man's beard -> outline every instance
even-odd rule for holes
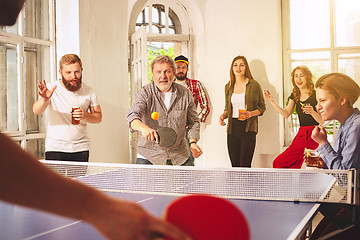
[[[63,76],[62,79],[62,81],[64,85],[67,90],[73,92],[77,91],[81,88],[82,84],[82,77],[80,77],[77,81],[75,85],[72,85],[70,82],[70,80],[66,80]]]
[[[185,80],[187,76],[187,73],[186,73],[182,76],[177,75],[179,74],[175,74],[176,79],[179,80]]]

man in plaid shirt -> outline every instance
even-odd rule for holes
[[[189,65],[188,58],[182,55],[178,55],[174,60],[176,65],[175,82],[179,84],[184,86],[190,90],[194,98],[195,105],[196,109],[199,103],[201,109],[198,115],[199,121],[203,123],[205,122],[208,115],[210,111],[208,98],[207,97],[206,92],[203,86],[200,81],[192,79],[187,78],[188,66]],[[190,156],[192,163],[191,165],[194,165],[194,159],[191,152],[191,156]],[[189,142],[188,138],[186,137],[187,141]]]
[[[197,107],[199,103],[201,108],[200,112],[198,114],[199,121],[203,123],[205,122],[208,115],[210,111],[209,102],[204,88],[200,81],[192,79],[187,78],[188,66],[189,65],[188,58],[182,55],[175,57],[176,71],[175,78],[176,76],[175,82],[182,85],[186,87],[191,91],[194,98],[195,106]]]

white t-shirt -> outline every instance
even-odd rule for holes
[[[60,81],[50,83],[46,85],[48,89],[52,89],[54,85],[58,85],[50,99],[50,103],[47,109],[49,119],[45,144],[45,151],[52,151],[71,152],[86,151],[90,149],[90,140],[87,135],[87,121],[81,120],[79,125],[72,125],[72,116],[71,112],[73,107],[80,107],[81,109],[88,110],[92,107],[99,105],[96,94],[92,88],[82,83],[82,87],[78,91],[74,92],[69,91],[62,85]]]
[[[237,94],[233,93],[231,99],[231,101],[233,108],[232,118],[239,118],[239,109],[246,109],[245,102],[245,92],[243,93]]]
[[[170,106],[171,96],[172,98],[172,92],[170,91],[166,92],[161,92],[160,94],[161,98],[165,105],[168,110]]]
[[[186,81],[187,80],[177,80],[176,78],[175,82],[187,88],[188,88]]]

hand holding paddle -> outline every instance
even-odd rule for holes
[[[144,138],[149,141],[156,141],[160,146],[165,147],[170,147],[175,144],[177,136],[175,131],[171,128],[165,127],[159,128],[157,131],[151,128],[144,124],[142,128],[141,127],[141,132]]]

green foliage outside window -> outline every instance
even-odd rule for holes
[[[148,83],[152,82],[153,80],[152,76],[151,63],[157,56],[162,55],[167,55],[174,59],[174,48],[172,47],[167,48],[169,49],[151,49],[148,45],[148,50],[147,59],[148,63],[147,65]]]

